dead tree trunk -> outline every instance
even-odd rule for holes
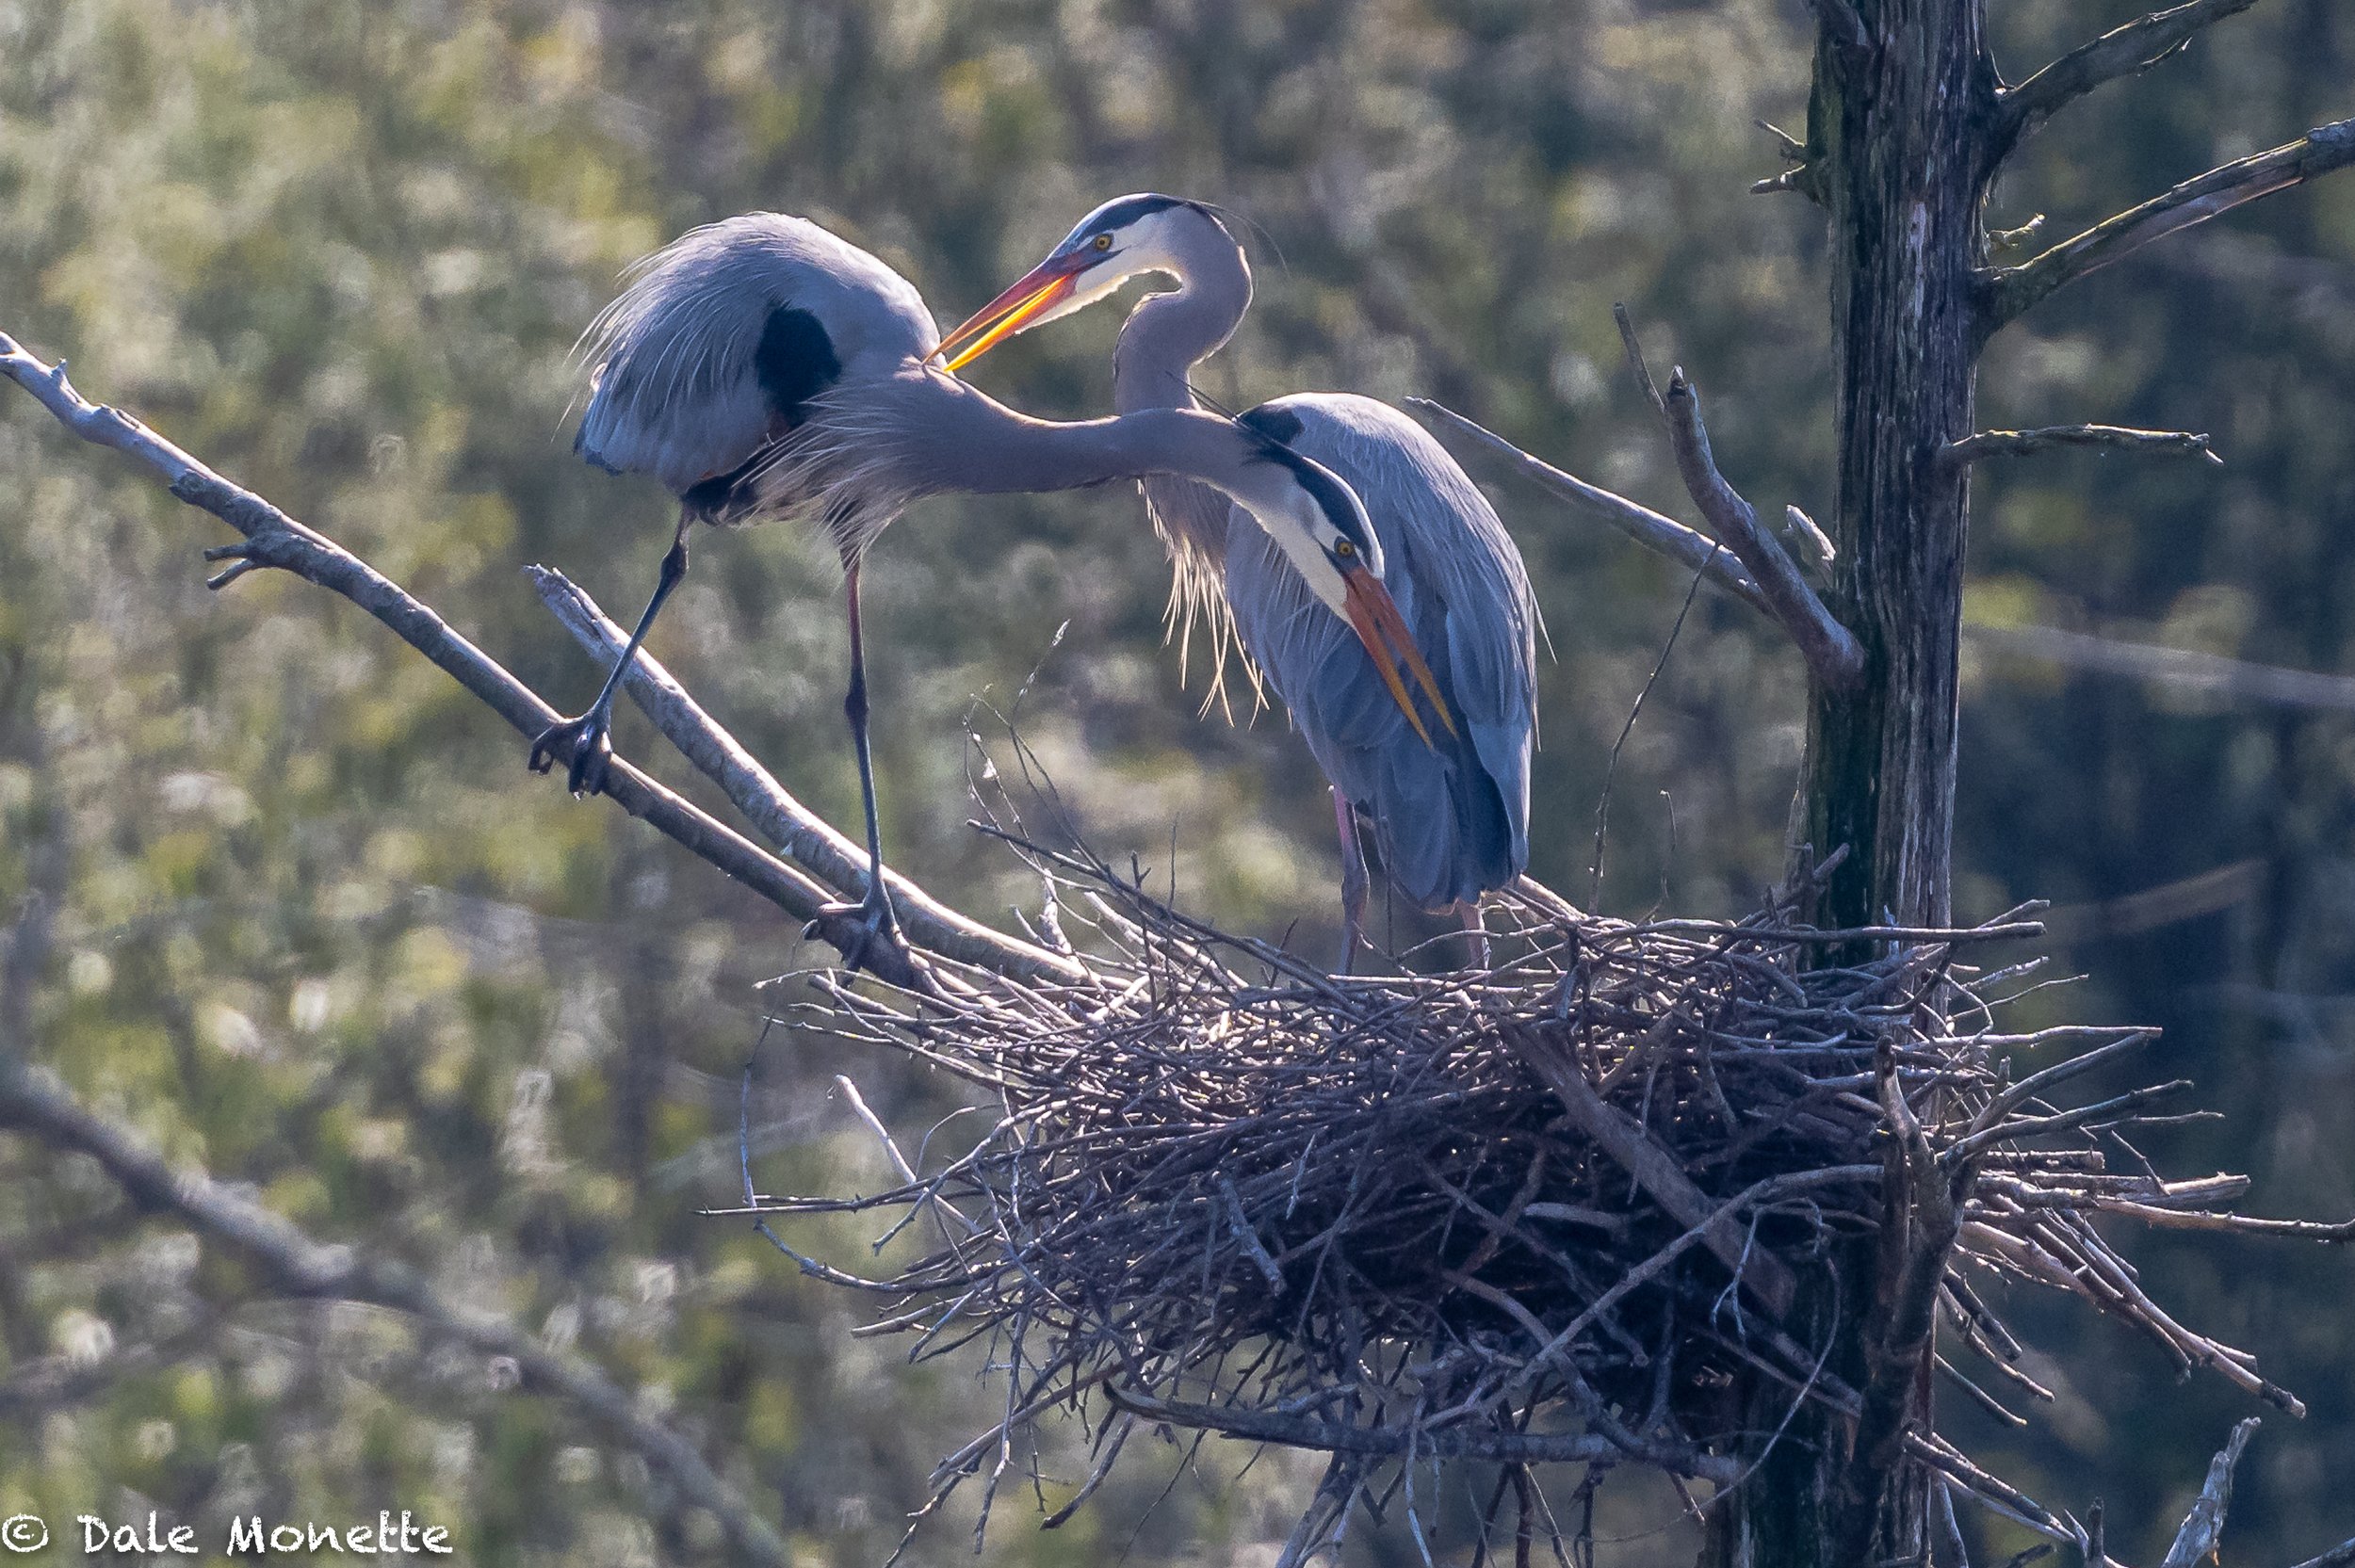
[[[1815,918],[1827,925],[1948,921],[1957,752],[1958,648],[1968,505],[1968,467],[1941,459],[1943,446],[1971,433],[1979,327],[1975,273],[1985,252],[1983,202],[1996,159],[1997,84],[1983,41],[1984,0],[1828,0],[1822,8],[1805,161],[1791,182],[1826,209],[1836,384],[1837,503],[1828,528],[1838,552],[1827,602],[1863,647],[1863,676],[1847,687],[1815,684],[1800,805],[1804,839],[1821,854],[1845,845],[1848,854],[1821,887]],[[1790,1325],[1810,1344],[1832,1343],[1828,1369],[1853,1389],[1895,1388],[1879,1421],[1854,1422],[1809,1403],[1772,1442],[1793,1401],[1789,1389],[1761,1386],[1748,1401],[1759,1472],[1718,1513],[1708,1562],[1791,1568],[1925,1560],[1928,1487],[1900,1463],[1903,1428],[1928,1415],[1928,1324],[1877,1336],[1864,1327],[1892,1324],[1908,1228],[1885,1223],[1881,1239],[1850,1245],[1799,1300]]]
[[[1988,336],[2055,289],[2153,239],[2355,161],[2355,121],[2343,121],[2205,173],[2012,267],[1991,266],[1983,209],[1995,174],[2022,139],[2078,96],[2150,66],[2255,0],[2195,0],[2130,23],[2083,45],[2016,87],[2004,86],[1985,44],[1985,0],[1813,0],[1819,33],[1805,146],[1789,149],[1797,167],[1760,188],[1801,192],[1827,211],[1838,452],[1837,504],[1828,530],[1838,551],[1826,606],[1861,647],[1858,679],[1813,681],[1797,818],[1802,842],[1817,855],[1847,851],[1815,892],[1814,919],[1828,927],[1948,923],[1957,754],[1958,652],[1971,464],[1982,457],[2038,445],[1973,438],[1975,360]],[[1828,1350],[1825,1370],[1862,1395],[1853,1419],[1762,1383],[1748,1398],[1752,1479],[1715,1511],[1706,1564],[1791,1568],[1928,1560],[1929,1478],[1903,1463],[1906,1433],[1929,1428],[1935,1266],[1954,1241],[1954,1213],[1938,1182],[1892,1147],[1879,1235],[1847,1248],[1802,1291],[1786,1326]],[[2204,438],[2083,426],[2067,436],[2085,445],[2204,447]]]
[[[1808,185],[1827,211],[1838,447],[1837,503],[1830,530],[1840,554],[1830,602],[1866,649],[1865,678],[1847,688],[1819,687],[1812,704],[1804,790],[1808,839],[1824,851],[1844,844],[1850,854],[1823,890],[1825,923],[1864,926],[1885,917],[1941,924],[1948,920],[1962,571],[1967,521],[1967,469],[1940,459],[1944,444],[1971,434],[1979,328],[1974,274],[1985,252],[1982,205],[1994,162],[1997,89],[1982,40],[1984,0],[1865,0],[1860,37],[1833,23],[1821,29],[1810,118]]]

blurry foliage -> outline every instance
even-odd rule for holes
[[[1808,36],[1795,4],[1167,0],[634,5],[580,0],[0,0],[0,325],[401,579],[563,707],[586,699],[596,673],[530,598],[517,565],[557,562],[619,611],[636,606],[663,542],[664,497],[569,458],[570,347],[625,263],[692,223],[759,205],[808,214],[879,251],[956,318],[1109,194],[1161,187],[1226,202],[1251,230],[1260,302],[1205,385],[1235,404],[1311,386],[1437,396],[1600,483],[1673,504],[1667,455],[1630,397],[1607,306],[1621,299],[1707,389],[1721,460],[1755,497],[1830,509],[1821,227],[1799,201],[1743,193],[1776,160],[1751,119],[1802,120]],[[0,401],[0,1046],[51,1064],[90,1103],[333,1238],[397,1256],[599,1363],[700,1445],[814,1563],[877,1561],[931,1465],[997,1397],[974,1356],[915,1371],[754,1237],[693,1212],[733,1196],[737,1075],[759,1029],[755,982],[806,957],[771,912],[617,815],[524,774],[516,738],[347,605],[262,574],[211,598],[194,558],[214,529],[13,396]],[[381,1313],[259,1300],[238,1261],[129,1212],[92,1169],[0,1141],[0,1512],[168,1508],[217,1533],[231,1511],[331,1518],[403,1506],[449,1523],[479,1562],[718,1562],[718,1534],[571,1414]],[[2214,430],[2228,469],[2062,455],[1980,473],[1973,616],[2110,628],[2311,669],[2354,666],[2355,180],[2258,206],[2075,289],[1993,346],[1983,384],[1989,424],[2093,418]],[[2172,1164],[2251,1168],[2264,1206],[2323,1215],[2355,1206],[2355,736],[2343,718],[2202,709],[2048,671],[1975,666],[1965,706],[1959,902],[1976,915],[2034,895],[2087,905],[2249,856],[2268,867],[2255,902],[2062,955],[2092,978],[2042,1006],[2168,1025],[2168,1053],[2232,1119],[2170,1135]],[[1328,810],[1281,716],[1200,720],[1159,635],[1165,568],[1131,498],[928,502],[884,541],[869,576],[887,839],[899,865],[983,913],[1036,893],[965,825],[967,717],[1036,675],[1022,718],[1077,819],[1112,860],[1132,851],[1202,913],[1324,949],[1335,901]],[[1796,665],[1749,611],[1704,594],[1617,767],[1605,907],[1735,912],[1776,872],[1797,739]],[[2273,0],[2047,131],[1992,215],[2068,230],[2207,166],[2348,111],[2355,20],[2334,0]],[[656,649],[806,800],[852,820],[834,566],[811,541],[773,527],[710,541]],[[1504,480],[1496,493],[1530,559],[1558,657],[1543,669],[1534,869],[1583,896],[1604,760],[1683,597],[1676,571]],[[2143,1249],[2190,1317],[2258,1350],[2315,1411],[2262,1437],[2233,1519],[2239,1550],[2288,1560],[2347,1532],[2344,1497],[2323,1484],[2355,1445],[2344,1261],[2207,1240]],[[2081,1401],[2027,1439],[1956,1428],[2046,1499],[2154,1522],[2190,1489],[2237,1402],[2073,1312],[2028,1309]],[[1026,1528],[1011,1488],[988,1556],[1048,1562],[1234,1560],[1279,1536],[1309,1471],[1213,1447],[1157,1511],[1149,1463],[1054,1535]],[[853,1188],[884,1173],[829,1082],[853,1070],[888,1120],[920,1123],[954,1102],[901,1065],[772,1035],[754,1107],[765,1186]],[[996,355],[985,384],[1043,414],[1108,408],[1110,311]],[[2136,8],[1994,0],[2000,56],[2014,76]],[[1673,1503],[1632,1483],[1604,1493],[1621,1562],[1689,1557]],[[8,1402],[57,1358],[88,1371],[70,1398]],[[668,778],[683,773],[626,715],[617,739]],[[801,1245],[854,1260],[865,1237],[805,1227]],[[963,1551],[950,1521],[921,1550]]]

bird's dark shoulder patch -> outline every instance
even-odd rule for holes
[[[773,416],[788,428],[801,424],[808,402],[834,383],[842,370],[825,327],[809,311],[783,304],[770,311],[755,357],[755,375]]]
[[[1239,422],[1267,439],[1288,446],[1298,437],[1304,427],[1302,419],[1295,412],[1263,404],[1239,415]]]

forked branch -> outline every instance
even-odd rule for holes
[[[2233,1474],[2245,1447],[2261,1423],[2254,1416],[2237,1422],[2225,1447],[2213,1458],[2202,1488],[2184,1519],[2163,1561],[2162,1568],[2191,1568],[2216,1555],[2232,1495]]]
[[[1774,609],[1757,583],[1729,552],[1703,534],[1627,498],[1582,479],[1537,458],[1466,416],[1432,399],[1407,397],[1406,405],[1473,439],[1510,461],[1517,470],[1554,495],[1567,501],[1646,547],[1665,556],[1770,617]]]
[[[364,561],[253,493],[236,485],[129,414],[88,400],[70,384],[62,364],[52,367],[0,332],[0,375],[17,382],[77,436],[136,458],[161,477],[174,496],[219,518],[243,536],[243,542],[206,552],[208,558],[233,562],[214,582],[219,587],[257,567],[275,567],[337,593],[380,620],[525,736],[535,736],[561,717],[512,674],[449,626],[438,614]],[[904,952],[865,941],[856,915],[825,913],[825,906],[859,896],[863,880],[833,881],[840,865],[821,860],[821,874],[777,858],[632,766],[617,758],[603,791],[618,804],[765,898],[843,952],[863,946],[865,960],[881,979],[904,987],[921,987],[928,978]],[[924,899],[902,908],[903,925],[914,946],[951,961],[1035,977],[1069,974],[1068,959],[982,928]],[[776,802],[791,800],[770,780]]]
[[[1678,366],[1665,394],[1656,387],[1645,364],[1625,306],[1614,306],[1632,371],[1665,427],[1685,487],[1721,543],[1734,555],[1757,585],[1773,616],[1797,644],[1816,681],[1827,687],[1846,687],[1862,679],[1864,653],[1853,634],[1834,617],[1810,587],[1790,555],[1760,525],[1754,509],[1724,477],[1715,464],[1700,412],[1697,393]]]
[[[2069,283],[2116,262],[2157,239],[2193,226],[2247,202],[2355,163],[2355,118],[2318,127],[2297,140],[2217,168],[2055,246],[2018,267],[1986,269],[1980,275],[1988,295],[1981,331],[1990,334]]]
[[[625,677],[624,689],[684,757],[719,786],[760,834],[784,854],[853,899],[865,894],[867,875],[866,852],[792,796],[734,736],[713,719],[652,654],[642,648]],[[959,962],[1025,979],[1079,979],[1083,970],[1075,961],[1009,937],[942,905],[918,884],[886,867],[885,874],[900,919],[926,950]],[[609,667],[626,646],[627,633],[606,615],[589,594],[555,569],[533,564],[525,573],[555,618],[598,660]]]
[[[2257,0],[2190,0],[2184,4],[2143,16],[2074,49],[2000,96],[1999,150],[2006,152],[2039,127],[2062,107],[2111,81],[2147,70],[2184,47],[2199,30],[2251,8]]]

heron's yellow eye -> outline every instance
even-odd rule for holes
[[[1108,233],[1096,234],[1094,240],[1094,249],[1099,252],[1108,251],[1113,246],[1113,235]]]
[[[1345,558],[1356,555],[1356,548],[1352,542],[1345,538],[1337,542],[1334,548],[1334,553],[1338,556]]]

